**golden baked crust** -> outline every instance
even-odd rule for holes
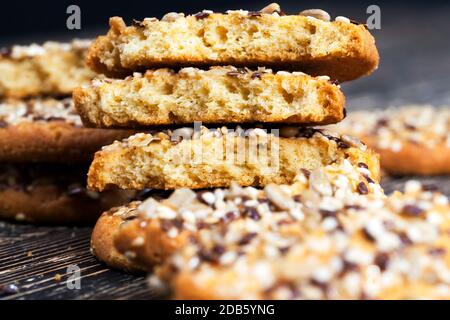
[[[115,190],[99,193],[86,190],[85,178],[86,166],[70,166],[50,164],[46,165],[40,164],[0,164],[0,218],[14,221],[41,224],[89,224],[94,222],[102,212],[114,206],[121,205],[129,201],[134,192]]]
[[[343,119],[345,99],[338,86],[329,82],[327,76],[314,78],[302,73],[292,73],[284,72],[272,73],[271,69],[260,68],[254,71],[249,69],[230,67],[213,67],[206,71],[194,68],[184,68],[177,72],[169,69],[149,70],[143,75],[138,72],[122,81],[108,78],[96,78],[91,85],[75,89],[73,96],[76,108],[85,125],[96,127],[122,127],[187,124],[197,121],[208,123],[278,122],[314,125],[336,123]]]
[[[311,128],[287,127],[280,128],[280,137],[276,136],[277,132],[265,130],[260,128],[244,130],[237,126],[235,131],[230,128],[208,129],[203,126],[199,132],[191,128],[180,128],[176,130],[156,133],[139,133],[121,142],[116,142],[96,153],[88,174],[88,186],[94,190],[103,190],[111,186],[127,189],[139,190],[145,188],[162,189],[224,187],[235,181],[244,186],[263,186],[270,183],[290,183],[301,169],[311,169],[348,159],[355,165],[360,162],[366,163],[375,178],[379,178],[379,168],[378,155],[369,150],[357,140],[347,136],[337,136],[332,133]]]
[[[446,107],[437,108],[429,105],[407,105],[396,108],[379,111],[358,111],[350,113],[342,123],[328,127],[339,132],[356,136],[380,154],[382,169],[388,173],[396,175],[403,175],[412,174],[427,175],[450,174],[450,110]]]
[[[135,202],[129,205],[121,207],[120,211],[126,211],[133,210],[133,220],[122,224],[116,233],[114,243],[117,250],[129,257],[131,261],[144,266],[149,270],[156,265],[162,264],[176,252],[191,242],[196,236],[201,236],[202,230],[220,224],[225,228],[228,223],[243,216],[250,216],[256,221],[261,220],[257,206],[264,203],[269,203],[292,207],[292,215],[302,214],[292,201],[291,197],[279,193],[277,187],[272,185],[268,187],[263,192],[252,187],[242,188],[234,184],[228,189],[217,189],[194,191],[185,188],[174,191],[170,196],[156,201],[153,197],[141,202]],[[313,171],[304,170],[296,178],[293,185],[281,187],[290,190],[292,196],[299,201],[302,193],[306,194],[308,189],[326,191],[327,185],[334,189],[342,187],[343,181],[349,184],[347,192],[360,193],[360,183],[364,183],[368,194],[382,196],[383,192],[379,184],[369,181],[370,173],[365,166],[354,167],[346,159],[341,165],[332,165]],[[258,194],[258,201],[246,201]],[[240,203],[234,201],[240,197],[246,200]],[[267,198],[266,192],[270,193]]]
[[[0,102],[0,161],[7,162],[82,162],[91,160],[94,153],[103,146],[124,138],[135,132],[130,130],[102,130],[83,128],[79,117],[76,113],[70,98],[59,100],[47,98],[24,101],[20,100],[11,100]]]
[[[2,50],[0,54],[0,98],[10,97],[19,98],[44,95],[59,96],[70,95],[74,88],[83,84],[87,83],[94,77],[94,73],[85,66],[85,59],[90,41],[85,41],[75,40],[70,43],[65,43],[47,42],[42,45],[33,44],[29,46],[14,46],[10,48]]]
[[[354,24],[347,19],[331,22],[304,15],[281,15],[279,10],[255,12],[236,10],[222,14],[205,11],[196,15],[168,14],[160,21],[155,18],[147,18],[142,21],[135,21],[133,25],[127,27],[121,17],[110,17],[110,29],[106,36],[97,37],[90,49],[87,60],[88,65],[97,72],[112,76],[122,76],[131,72],[154,68],[191,66],[202,67],[213,65],[228,65],[254,67],[263,66],[281,69],[300,70],[312,75],[328,75],[333,79],[341,81],[351,80],[370,73],[377,67],[379,58],[374,39],[363,25]]]
[[[91,248],[92,254],[96,256],[101,261],[105,263],[110,267],[132,273],[136,273],[151,270],[133,261],[129,260],[126,256],[120,253],[115,249],[113,244],[114,236],[121,224],[126,221],[130,221],[135,218],[135,201],[123,207],[117,208],[113,208],[102,214],[102,215],[97,222],[91,236]]]
[[[204,230],[202,236],[197,237],[195,243],[187,246],[172,256],[172,263],[158,270],[159,277],[169,282],[176,299],[446,299],[450,298],[450,232],[450,207],[447,198],[440,194],[422,190],[418,182],[413,182],[409,185],[415,189],[404,194],[397,192],[387,198],[362,196],[365,200],[358,202],[358,206],[350,205],[345,198],[337,200],[334,205],[343,206],[335,211],[310,208],[303,219],[280,225],[276,219],[250,227],[249,223],[236,220],[228,224],[226,229],[219,227]],[[179,271],[174,276],[166,271],[175,269]],[[251,237],[247,236],[250,232],[257,233]]]

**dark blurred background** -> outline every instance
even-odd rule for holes
[[[278,1],[285,13],[295,14],[306,8],[321,8],[329,12],[332,17],[342,15],[364,23],[367,19],[366,9],[370,4],[377,4],[381,9],[381,30],[373,30],[381,56],[380,68],[370,76],[343,85],[343,89],[347,96],[349,108],[372,107],[381,107],[406,103],[431,103],[439,105],[450,103],[450,1],[389,1],[385,0],[363,1],[300,1]],[[161,17],[166,13],[171,11],[193,13],[206,9],[222,12],[228,9],[238,9],[259,10],[271,1],[180,1],[176,0],[156,1],[119,0],[99,1],[76,0],[48,1],[21,1],[3,1],[0,6],[0,47],[18,43],[23,44],[48,40],[68,40],[72,38],[89,38],[106,32],[108,17],[116,15],[121,16],[129,23],[133,18],[140,19],[147,17]],[[81,30],[70,30],[66,29],[67,6],[77,4],[81,9]]]

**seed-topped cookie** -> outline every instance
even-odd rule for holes
[[[51,98],[39,98],[27,100],[7,100],[0,102],[0,162],[82,162],[91,160],[94,153],[103,146],[111,143],[117,139],[122,139],[134,133],[134,131],[126,130],[100,130],[84,128],[70,98],[59,100]]]
[[[169,69],[149,70],[144,74],[136,73],[125,79],[97,78],[89,85],[74,90],[74,99],[76,107],[86,125],[105,128],[112,127],[123,127],[188,124],[198,121],[209,123],[279,122],[310,125],[336,123],[343,119],[345,99],[337,84],[330,83],[329,77],[325,76],[315,78],[299,72],[279,72],[273,73],[271,69],[260,68],[252,70],[246,68],[224,67],[213,67],[208,70],[193,68],[184,68],[176,72]]]
[[[366,148],[360,141],[349,136],[339,136],[332,132],[312,128],[288,127],[265,129],[255,127],[244,129],[238,126],[213,129],[202,127],[198,130],[188,127],[152,133],[140,133],[106,147],[97,152],[88,174],[88,186],[95,190],[101,190],[113,186],[125,189],[139,190],[145,188],[163,189],[225,187],[234,181],[243,186],[262,186],[272,183],[291,183],[296,175],[302,168],[311,169],[334,163],[341,163],[345,158],[355,165],[360,162],[366,163],[377,181],[379,173],[378,156]]]
[[[380,153],[382,169],[391,174],[420,174],[425,175],[450,173],[450,111],[448,107],[435,107],[428,105],[408,105],[379,111],[357,111],[350,113],[347,119],[337,125],[329,127],[331,130],[335,130],[344,134],[350,134],[358,137]]]
[[[271,185],[262,190],[251,187],[241,188],[235,183],[228,189],[211,189],[195,191],[184,188],[176,190],[171,194],[154,196],[154,192],[150,192],[150,198],[134,202],[122,207],[113,209],[103,215],[95,227],[92,239],[92,246],[97,257],[108,264],[123,269],[128,269],[130,264],[146,268],[148,270],[164,261],[188,242],[190,238],[198,236],[202,229],[209,228],[219,223],[225,227],[231,220],[248,218],[249,222],[257,222],[267,218],[268,212],[290,211],[284,215],[278,215],[281,220],[291,215],[298,218],[304,214],[300,200],[313,200],[314,192],[324,193],[329,197],[321,204],[323,210],[335,210],[332,198],[347,196],[351,193],[375,196],[383,196],[381,188],[374,180],[366,165],[362,163],[354,168],[349,161],[345,160],[341,165],[333,165],[311,171],[303,168],[291,186],[286,185],[282,186]],[[118,260],[117,252],[112,246],[114,235],[116,248],[122,254]],[[359,196],[354,195],[355,200]]]
[[[153,18],[147,18],[142,21],[135,21],[128,27],[120,17],[111,17],[110,22],[110,29],[106,36],[98,37],[89,50],[88,63],[93,70],[111,76],[121,76],[150,68],[195,66],[200,67],[215,65],[233,65],[239,67],[253,67],[264,66],[279,69],[292,69],[306,72],[312,75],[328,75],[334,80],[344,81],[351,80],[370,73],[377,67],[379,58],[374,39],[364,25],[355,23],[348,18],[340,17],[331,22],[329,14],[320,10],[307,10],[295,15],[285,15],[277,4],[272,4],[259,11],[231,10],[224,13],[216,13],[206,10],[194,15],[185,15],[181,13],[168,13],[160,20]]]
[[[75,40],[70,43],[47,42],[42,45],[34,44],[26,46],[14,46],[0,50],[0,98],[9,98],[7,97],[19,98],[40,96],[44,95],[49,96],[69,96],[74,88],[87,83],[94,77],[94,73],[88,69],[85,63],[86,54],[91,41],[83,40]]]
[[[224,218],[219,223],[203,224],[197,233],[191,237],[157,269],[158,278],[152,277],[150,284],[168,283],[175,298],[182,299],[425,299],[448,299],[450,295],[449,231],[450,225],[450,209],[448,198],[434,191],[429,191],[415,181],[408,182],[405,193],[397,192],[387,197],[379,194],[362,195],[355,191],[355,185],[340,177],[331,184],[330,192],[314,187],[316,178],[313,170],[308,181],[314,186],[297,193],[283,186],[268,186],[264,190],[252,193],[237,189],[233,192],[225,192],[225,203],[231,203],[239,208],[239,203],[257,208],[258,218],[231,210],[237,215],[228,219],[227,215],[216,215]],[[147,222],[152,217],[165,213],[168,220],[168,210],[181,211],[185,205],[173,206],[168,203],[169,209],[165,211],[149,204],[146,209]],[[189,230],[191,223],[185,222],[180,226],[178,215],[172,221],[173,234],[179,235]],[[149,243],[139,238],[135,238],[135,246],[128,246],[132,252],[144,252]],[[220,199],[204,204],[216,212],[225,207]],[[143,217],[140,221],[140,230],[147,228]],[[327,185],[329,181],[320,178],[320,185]],[[295,215],[293,208],[302,208]]]
[[[40,164],[9,164],[1,163],[0,168],[0,218],[20,222],[54,224],[85,224],[94,222],[102,213],[113,206],[122,205],[129,202],[134,195],[131,191],[112,190],[100,193],[87,190],[85,178],[87,168],[86,165]]]

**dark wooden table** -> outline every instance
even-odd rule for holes
[[[156,296],[147,288],[144,276],[134,276],[111,270],[99,263],[91,255],[89,249],[90,228],[46,227],[37,227],[29,225],[20,225],[0,222],[0,285],[13,285],[9,294],[3,293],[3,299],[148,299]],[[450,4],[435,5],[431,3],[426,6],[412,5],[382,5],[382,29],[374,32],[381,55],[380,69],[370,76],[342,86],[347,96],[349,111],[361,108],[373,108],[406,103],[429,103],[439,105],[450,105],[450,43],[448,39],[450,32]],[[72,275],[66,271],[70,265],[79,266],[81,274],[81,289],[71,289],[67,287],[66,280]],[[450,177],[423,177],[417,179],[438,185],[443,192],[450,196]],[[335,15],[342,14],[364,21],[365,7],[356,5],[347,11],[341,8],[331,12]],[[383,184],[387,192],[402,188],[405,181],[412,177],[393,178],[389,177],[384,179]],[[288,12],[298,11],[288,7]]]

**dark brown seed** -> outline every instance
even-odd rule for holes
[[[290,248],[288,245],[287,247],[283,247],[279,248],[280,253],[283,255],[285,255],[290,249]]]
[[[342,264],[343,262],[342,268],[341,275],[343,275],[349,272],[359,271],[359,265],[353,262],[349,261],[345,259],[342,259]]]
[[[5,128],[9,127],[8,126],[8,123],[6,121],[2,120],[0,120],[0,129]]]
[[[301,167],[301,171],[307,179],[309,179],[311,172],[312,171],[302,168]]]
[[[263,73],[258,71],[254,72],[253,72],[251,76],[251,79],[257,79],[255,78],[261,79],[261,77]]]
[[[323,133],[320,130],[312,128],[302,128],[298,131],[300,132],[296,135],[299,137],[307,138],[311,138],[316,132]],[[325,134],[324,136],[326,136]]]
[[[200,12],[194,15],[194,17],[198,20],[204,19],[210,16],[210,13],[204,12]]]
[[[436,248],[432,248],[428,250],[428,254],[432,255],[433,256],[441,256],[445,254],[446,253],[446,249],[444,248],[438,247]]]
[[[248,233],[242,237],[238,243],[238,245],[246,245],[250,243],[257,235],[257,233]]]
[[[344,120],[347,116],[347,111],[345,107],[343,110],[343,118]]]
[[[320,209],[320,214],[321,214],[323,218],[330,217],[336,217],[337,213],[337,211],[332,210]]]
[[[255,207],[245,207],[245,212],[246,216],[256,221],[261,219],[261,217],[259,213],[257,211]]]
[[[198,221],[196,224],[197,229],[199,230],[204,229],[208,227],[208,224],[203,221]]]
[[[162,219],[161,222],[161,227],[164,232],[165,232],[169,231],[172,227],[172,224],[170,220],[166,219]]]
[[[302,198],[300,194],[293,196],[293,200],[296,202],[301,202]]]
[[[359,205],[346,205],[345,204],[344,209],[349,210],[351,209],[356,210],[362,210],[363,208]]]
[[[417,129],[416,128],[414,125],[407,124],[404,124],[404,127],[409,130],[413,131]]]
[[[49,118],[48,116],[45,120],[49,122],[56,121],[65,121],[65,119],[61,117],[51,116]]]
[[[338,147],[342,149],[346,149],[350,148],[350,145],[343,141],[338,141],[337,143]]]
[[[362,162],[360,162],[356,165],[361,168],[369,169],[368,165]]]
[[[376,183],[367,175],[363,175],[365,179],[366,179],[368,183]]]
[[[222,220],[226,223],[231,221],[235,219],[238,215],[236,212],[232,211],[228,212],[223,216]]]
[[[313,285],[317,287],[323,291],[325,293],[327,293],[328,292],[329,284],[326,282],[319,281],[315,279],[311,279],[310,282]]]
[[[425,191],[437,191],[439,189],[436,185],[432,184],[426,184],[422,185],[422,190]]]
[[[384,127],[388,125],[389,121],[387,119],[383,118],[382,118],[378,120],[376,126],[379,127]]]
[[[386,253],[381,252],[377,254],[374,259],[374,264],[378,266],[379,267],[381,271],[385,271],[387,269],[389,262],[389,255]]]
[[[337,80],[330,80],[329,82],[334,85],[338,85],[341,83]],[[346,111],[344,107],[344,115],[346,115]]]
[[[359,194],[364,195],[368,194],[368,190],[369,191],[366,184],[364,182],[360,182],[357,186],[357,190]]]
[[[220,245],[215,245],[212,249],[212,251],[215,255],[219,256],[223,254],[226,251],[224,247]]]
[[[368,230],[367,228],[363,228],[363,233],[367,240],[372,241],[370,242],[375,242],[376,239],[373,236]]]
[[[261,12],[257,11],[249,11],[248,14],[249,17],[257,17],[261,16]]]
[[[415,217],[422,215],[424,212],[425,211],[421,208],[415,205],[405,205],[402,210],[402,212],[404,215],[413,216],[417,216]]]
[[[180,230],[181,229],[183,228],[183,220],[179,219],[173,219],[172,221],[172,225],[176,228]]]
[[[398,235],[403,245],[411,245],[413,244],[412,240],[408,237],[406,233],[403,232],[399,234]]]

